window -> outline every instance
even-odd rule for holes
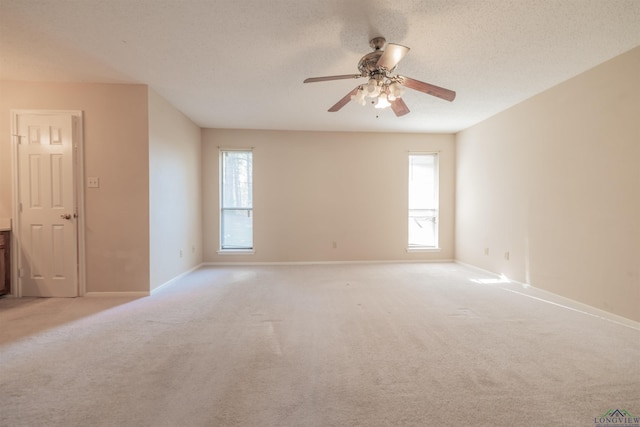
[[[221,208],[220,217],[220,244],[221,250],[253,250],[253,217],[252,194],[252,150],[221,150],[220,171],[220,204]]]
[[[409,155],[408,216],[408,241],[409,249],[428,248],[438,248],[438,155],[434,153],[413,153]]]

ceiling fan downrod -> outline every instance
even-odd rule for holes
[[[377,51],[382,49],[386,43],[386,39],[383,37],[375,37],[370,40],[369,45],[376,51]]]

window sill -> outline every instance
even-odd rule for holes
[[[411,247],[406,249],[407,254],[408,253],[417,253],[436,252],[441,252],[441,248],[431,247]]]
[[[255,250],[253,249],[222,249],[217,251],[217,254],[222,255],[250,255],[255,254]]]

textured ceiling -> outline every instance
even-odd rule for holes
[[[640,45],[640,0],[399,0],[392,1],[350,0],[0,0],[0,79],[7,80],[126,83],[146,83],[202,127],[299,130],[451,132],[462,130],[550,87]],[[348,80],[303,84],[305,77],[358,73],[357,64],[361,56],[371,51],[368,42],[373,36],[384,36],[388,41],[412,48],[397,68],[397,73],[457,91],[457,98],[452,103],[408,89],[403,98],[412,113],[397,119],[390,109],[379,111],[368,105],[364,107],[351,103],[335,114],[325,111],[362,81]]]

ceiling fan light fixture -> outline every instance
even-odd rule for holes
[[[351,100],[354,102],[363,106],[366,105],[365,94],[365,90],[361,87],[360,86],[355,94],[351,96]]]
[[[378,84],[378,82],[375,78],[371,78],[368,82],[366,86],[365,85],[366,96],[373,98],[377,97],[380,93],[381,88]]]
[[[378,109],[383,109],[388,107],[392,105],[389,102],[385,93],[381,93],[377,98],[374,107]]]
[[[396,81],[396,82],[391,83],[389,86],[389,92],[394,98],[401,98],[404,93],[404,88],[401,84]]]

